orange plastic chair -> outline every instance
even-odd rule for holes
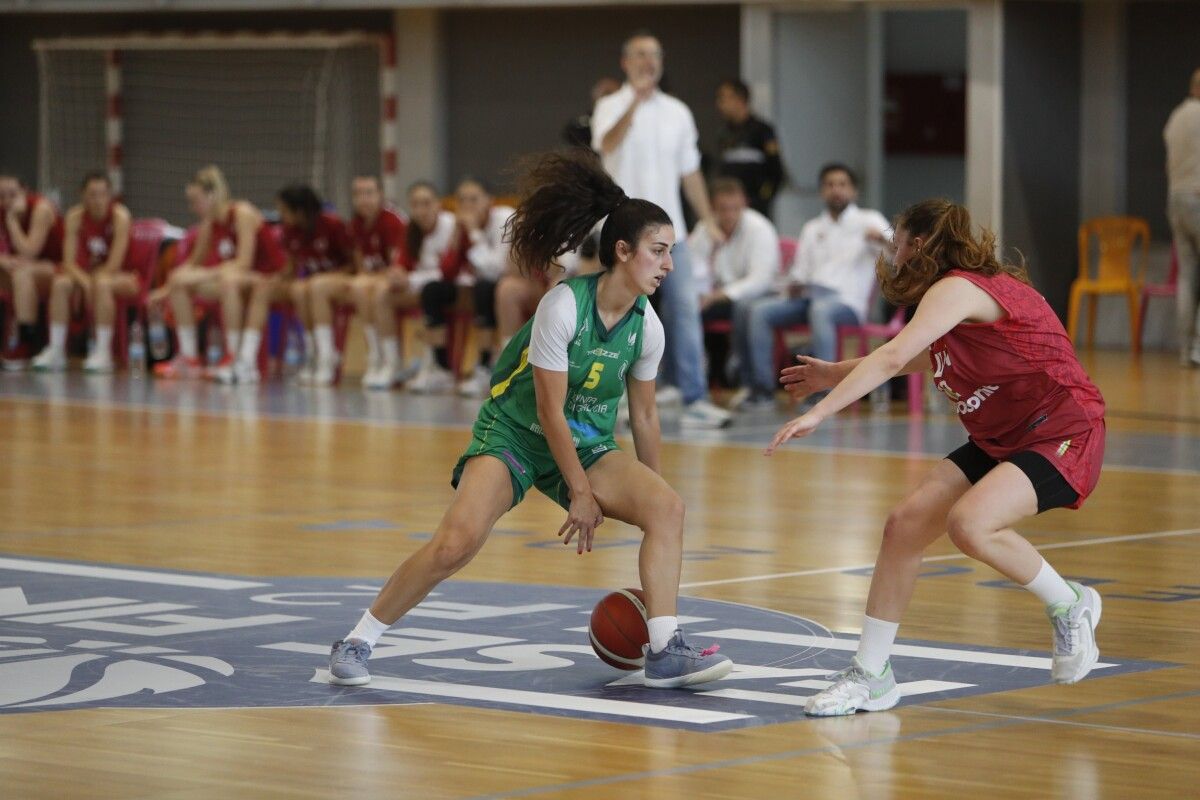
[[[1131,346],[1136,352],[1141,286],[1144,280],[1149,248],[1149,225],[1145,219],[1134,217],[1104,217],[1086,221],[1080,226],[1078,234],[1079,262],[1079,275],[1071,285],[1068,315],[1068,334],[1073,342],[1076,338],[1080,305],[1085,294],[1089,300],[1087,343],[1090,348],[1094,342],[1097,301],[1099,295],[1124,295],[1128,302]],[[1092,276],[1090,251],[1093,236],[1098,242],[1095,277]],[[1134,253],[1139,247],[1140,240],[1139,265],[1134,273]]]

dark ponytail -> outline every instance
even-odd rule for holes
[[[506,226],[506,238],[510,241],[513,260],[525,275],[533,271],[548,272],[560,255],[579,248],[600,219],[607,218],[601,230],[598,253],[600,263],[606,268],[614,266],[616,242],[623,241],[635,247],[645,227],[673,224],[670,218],[659,206],[644,200],[628,198],[606,173],[597,155],[586,148],[573,148],[567,151],[547,153],[534,157],[519,182],[521,202]]]
[[[292,184],[281,189],[277,196],[279,201],[292,212],[297,212],[303,215],[305,219],[305,228],[312,230],[322,210],[322,203],[315,190],[307,184]]]

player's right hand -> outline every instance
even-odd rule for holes
[[[572,496],[568,516],[557,535],[563,538],[564,545],[569,545],[572,538],[576,538],[577,554],[592,550],[592,543],[594,531],[604,520],[603,514],[591,491],[577,493]]]
[[[796,357],[798,364],[784,369],[781,373],[781,382],[786,390],[793,399],[802,399],[811,394],[833,388],[839,382],[837,364],[802,355]]]

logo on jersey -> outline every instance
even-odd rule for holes
[[[105,239],[101,236],[90,236],[86,242],[86,248],[88,252],[91,263],[96,264],[102,261],[106,258],[108,251],[108,245]]]
[[[608,351],[600,347],[596,347],[587,354],[610,359],[617,359],[621,356],[618,352]]]
[[[629,347],[633,347],[636,343],[637,339],[637,331],[633,331],[628,335],[627,343]]]
[[[1063,441],[1060,445],[1057,450],[1057,455],[1059,458],[1063,457],[1071,446],[1071,440],[1069,439]]]
[[[217,245],[217,254],[221,260],[230,260],[235,256],[236,248],[234,241],[228,238],[222,238]]]

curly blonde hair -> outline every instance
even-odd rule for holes
[[[997,259],[995,234],[986,228],[981,229],[977,237],[972,231],[972,222],[967,208],[944,199],[929,199],[910,206],[896,218],[894,227],[898,233],[902,228],[910,237],[923,239],[923,243],[904,264],[893,267],[882,255],[877,264],[877,274],[882,292],[889,302],[898,306],[915,306],[932,285],[953,269],[971,271],[991,276],[1004,272],[1029,285],[1030,281],[1025,264],[1010,264]]]

